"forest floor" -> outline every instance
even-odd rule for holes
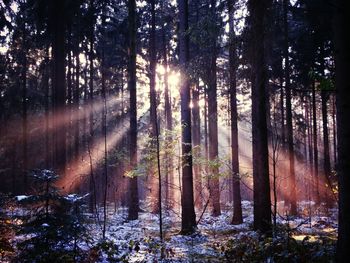
[[[164,240],[160,243],[159,232],[159,216],[148,212],[141,212],[137,221],[127,221],[127,210],[122,208],[109,212],[106,236],[113,248],[104,249],[106,252],[99,256],[99,262],[114,262],[112,260],[128,262],[231,262],[228,257],[234,253],[236,259],[238,254],[242,261],[249,262],[249,257],[244,257],[247,250],[254,255],[259,248],[263,254],[270,250],[275,251],[279,244],[272,241],[269,243],[261,242],[261,236],[252,230],[253,218],[253,210],[252,203],[248,201],[242,201],[244,223],[237,225],[230,225],[232,211],[225,209],[219,217],[214,217],[205,212],[198,225],[198,231],[190,236],[179,235],[180,227],[180,216],[173,211],[163,214],[163,224]],[[325,251],[325,239],[333,241],[331,246],[332,254],[337,234],[337,209],[319,209],[311,202],[299,202],[299,208],[300,216],[294,217],[279,215],[277,218],[278,232],[288,236],[287,242],[289,247],[290,240],[301,245],[302,250],[305,242],[318,244],[316,250],[313,246],[309,248],[315,251],[311,256],[323,258],[324,254],[329,252]],[[101,224],[90,224],[90,230],[96,241],[101,235]],[[280,256],[289,257],[290,250],[286,251],[279,249]],[[304,251],[300,251],[300,246],[297,253],[303,253],[303,257],[310,257]],[[267,248],[273,243],[274,250]],[[319,262],[311,259],[306,262]],[[284,249],[286,244],[280,244]],[[234,246],[234,252],[231,251]],[[272,260],[268,262],[276,262]]]

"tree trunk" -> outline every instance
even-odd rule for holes
[[[331,176],[330,153],[329,146],[329,142],[328,119],[328,109],[327,105],[329,97],[329,94],[327,90],[323,89],[321,91],[321,106],[322,116],[323,138],[323,145],[324,143],[323,152],[323,157],[324,161],[323,164],[325,179],[324,185],[326,186],[324,190],[325,194],[324,198],[326,202],[328,207],[329,207],[333,204],[331,204],[333,196],[332,187]],[[322,45],[321,50],[321,68],[322,72],[321,73],[324,78],[324,68],[325,70],[324,61],[324,48]]]
[[[73,123],[74,131],[74,159],[78,160],[79,156],[79,141],[80,133],[79,128],[80,120],[79,99],[79,90],[80,82],[79,84],[80,76],[80,72],[79,45],[79,41],[77,38],[75,57],[76,67],[75,75],[76,73],[75,80],[75,86],[73,95],[74,103],[74,114],[79,114],[79,116],[75,121],[75,123]]]
[[[320,202],[319,184],[318,165],[318,154],[317,133],[317,122],[316,101],[316,92],[315,81],[313,81],[312,88],[312,111],[313,131],[313,155],[314,167],[313,172],[314,178],[314,182],[315,200],[318,205]]]
[[[105,10],[103,10],[102,17],[102,31],[101,35],[102,40],[101,63],[101,93],[103,102],[102,115],[102,135],[104,139],[104,148],[103,171],[103,227],[102,231],[103,239],[105,239],[106,228],[107,220],[107,204],[108,182],[108,161],[107,138],[107,114],[106,91],[106,76],[105,53],[105,25]]]
[[[93,121],[93,105],[94,95],[93,97],[94,87],[93,83],[94,79],[94,67],[93,63],[94,55],[94,12],[94,0],[90,0],[90,11],[91,21],[89,33],[89,40],[90,44],[89,49],[89,131],[88,148],[89,154],[93,143],[94,124]],[[93,212],[96,205],[96,200],[95,181],[93,171],[93,164],[91,159],[90,162],[90,176],[89,183],[90,199],[89,201],[90,211]]]
[[[270,1],[266,0],[251,0],[248,2],[252,24],[252,39],[253,43],[252,50],[253,51],[252,58],[252,122],[253,144],[253,172],[254,194],[254,229],[255,229],[267,234],[271,233],[271,200],[270,195],[269,172],[268,149],[268,136],[266,118],[266,95],[265,88],[267,75],[266,68],[266,63],[264,49],[265,37],[264,37],[266,17]]]
[[[167,47],[166,36],[165,21],[163,21],[162,28],[163,61],[164,71],[165,69],[164,76],[164,95],[165,107],[164,105],[165,111],[166,127],[168,134],[167,141],[172,143],[173,137],[171,133],[173,129],[172,117],[171,96],[169,91],[168,74],[168,66]],[[166,157],[165,155],[166,162],[165,166],[166,172],[165,170],[166,178],[166,187],[165,192],[166,206],[171,207],[174,196],[173,194],[174,190],[172,189],[174,184],[173,160],[171,153],[166,152]],[[163,9],[163,0],[162,3],[162,11]]]
[[[48,169],[51,165],[51,153],[49,135],[50,114],[50,102],[49,94],[50,90],[49,83],[49,78],[51,69],[50,65],[51,63],[49,59],[49,52],[47,47],[46,49],[45,66],[45,70],[43,80],[43,84],[45,91],[45,168]]]
[[[348,35],[348,29],[350,14],[350,8],[349,1],[339,0],[335,4],[336,9],[335,18],[335,59],[336,69],[337,111],[337,130],[338,152],[337,171],[339,183],[339,221],[338,232],[337,255],[337,262],[348,262],[348,254],[350,246],[350,178],[349,174],[350,168],[350,155],[349,151],[350,147],[350,127],[349,123],[350,115],[350,87],[348,79],[348,72],[350,67],[349,63],[350,59],[350,53],[349,49],[350,43]]]
[[[219,169],[217,164],[218,160],[218,140],[217,107],[217,67],[216,63],[217,55],[216,33],[212,40],[211,53],[209,74],[208,93],[208,108],[209,128],[209,161],[213,163],[210,166],[210,183],[209,187],[211,204],[212,208],[212,216],[218,216],[221,214],[220,203],[220,194],[219,173]],[[216,0],[211,0],[211,14],[213,18],[213,22],[216,23]]]
[[[199,96],[200,92],[199,81],[197,80],[192,90],[192,133],[193,137],[192,144],[194,148],[193,153],[195,158],[200,158],[201,149],[200,146],[200,115]],[[201,175],[200,166],[199,162],[195,162],[193,167],[195,186],[194,197],[195,195],[195,204],[196,208],[200,211],[203,205],[202,192],[202,182]]]
[[[283,0],[284,34],[284,46],[285,68],[285,77],[286,99],[286,117],[287,139],[288,149],[289,167],[290,191],[288,199],[290,206],[290,215],[296,215],[297,213],[296,179],[295,170],[294,142],[293,137],[293,120],[291,103],[292,97],[291,97],[290,74],[289,51],[288,52],[289,46],[288,21],[288,12],[289,0]]]
[[[53,101],[55,121],[54,125],[55,129],[55,168],[61,176],[65,176],[66,164],[66,126],[62,125],[60,128],[57,124],[57,116],[65,116],[65,110],[66,106],[65,103],[66,99],[65,78],[65,5],[65,1],[59,0],[54,0],[54,10],[52,15],[53,33],[52,49],[53,63]]]
[[[235,1],[229,0],[228,3],[229,16],[230,36],[229,59],[230,88],[230,92],[231,132],[231,151],[232,173],[232,179],[233,201],[234,205],[233,212],[232,224],[239,224],[243,222],[242,214],[241,199],[240,183],[239,166],[239,157],[238,134],[238,119],[236,91],[236,75],[237,67],[236,42],[236,38],[234,28],[234,21]]]
[[[156,51],[156,42],[155,14],[155,4],[154,0],[150,0],[151,10],[151,22],[149,43],[150,69],[149,75],[150,83],[150,138],[151,140],[149,152],[152,158],[152,161],[149,168],[149,174],[151,191],[152,203],[152,213],[159,213],[159,203],[162,200],[158,200],[159,191],[159,187],[158,187],[161,182],[158,181],[157,174],[155,170],[156,166],[155,164],[156,160],[156,141],[157,119],[156,109],[157,107],[157,96],[155,87],[156,83],[156,66],[157,62]]]
[[[336,93],[333,97],[332,104],[332,117],[333,135],[333,159],[334,165],[333,163],[334,170],[336,170],[337,158],[337,137],[336,124],[337,126],[336,119]]]
[[[137,33],[136,24],[136,0],[128,0],[128,20],[129,42],[129,49],[128,80],[128,87],[130,94],[129,102],[130,104],[130,122],[129,139],[130,137],[129,145],[130,165],[130,169],[136,168],[137,162],[137,104],[136,97],[137,99],[136,88],[136,31]],[[129,201],[128,220],[136,220],[138,217],[139,206],[138,189],[138,183],[137,176],[134,176],[129,179]]]
[[[23,165],[22,169],[23,175],[23,188],[24,192],[25,192],[28,185],[28,175],[27,177],[28,169],[28,131],[27,108],[27,59],[26,32],[26,24],[24,21],[23,28],[22,36],[23,38],[22,65],[22,69],[21,76],[22,80],[21,85],[22,83],[22,125],[23,149],[22,147],[23,153]]]
[[[192,158],[191,151],[192,153],[191,138],[191,128],[190,89],[189,80],[186,72],[189,59],[189,38],[187,33],[188,27],[188,0],[178,0],[179,14],[179,62],[182,76],[180,89],[181,111],[181,122],[182,132],[181,136],[182,140],[182,186],[181,201],[182,213],[181,232],[184,234],[189,234],[194,232],[196,225],[196,218],[194,208],[193,183],[192,162]]]

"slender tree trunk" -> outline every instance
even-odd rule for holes
[[[326,182],[328,185],[328,189],[326,189],[327,193],[329,193],[329,191],[332,191],[331,178],[331,171],[330,158],[329,143],[328,122],[328,111],[327,106],[328,98],[328,94],[326,94],[326,91],[321,91],[322,114],[323,126],[323,134],[324,150],[323,155],[324,153],[324,170]],[[333,197],[328,195],[330,194],[328,194],[326,198],[327,204],[330,200],[329,199]]]
[[[199,81],[197,80],[192,90],[192,132],[193,138],[192,142],[193,148],[193,153],[195,158],[200,158],[200,154],[201,150],[200,145],[200,113],[199,98],[200,92]],[[201,169],[199,162],[195,162],[193,166],[194,177],[195,185],[194,183],[195,188],[194,195],[196,208],[200,211],[203,207],[202,192],[202,184],[201,173],[200,169]]]
[[[266,95],[265,88],[267,75],[266,68],[266,63],[264,49],[265,38],[264,34],[265,30],[266,17],[268,14],[268,8],[271,1],[265,0],[251,0],[248,2],[252,23],[252,39],[253,43],[252,50],[253,51],[252,58],[252,121],[253,143],[253,173],[254,195],[254,229],[255,229],[267,234],[271,233],[271,202],[270,193],[269,172],[268,149],[268,136],[266,118]]]
[[[24,192],[26,191],[28,184],[27,171],[28,173],[28,131],[27,108],[27,66],[28,62],[27,59],[26,32],[26,23],[24,23],[23,26],[23,36],[22,67],[22,73],[21,71],[22,85],[22,131],[23,143],[22,147],[23,153],[23,170],[22,168],[23,176],[23,188]]]
[[[149,43],[150,67],[150,72],[149,76],[150,80],[150,136],[151,142],[150,153],[152,157],[152,160],[156,161],[156,140],[157,118],[156,110],[157,104],[157,97],[155,88],[156,82],[156,64],[157,64],[155,36],[156,25],[155,16],[155,4],[154,0],[150,0],[151,12],[151,23]],[[158,187],[161,182],[158,182],[158,180],[155,169],[155,163],[151,162],[151,166],[149,170],[149,176],[151,183],[151,191],[152,201],[153,205],[152,210],[153,213],[159,213],[159,202],[162,202],[158,198],[159,192],[158,194],[159,187]]]
[[[51,164],[51,154],[50,145],[49,147],[50,142],[49,138],[50,138],[49,134],[50,114],[50,104],[49,100],[50,100],[49,96],[50,90],[49,83],[49,79],[51,68],[51,63],[49,59],[49,52],[47,47],[46,51],[45,64],[45,69],[43,83],[45,91],[45,166],[48,170]]]
[[[288,199],[290,206],[290,215],[296,215],[297,213],[296,179],[295,170],[294,142],[293,137],[293,120],[291,102],[292,98],[291,94],[290,75],[289,50],[288,52],[289,46],[288,21],[288,12],[289,0],[283,0],[284,34],[284,46],[285,68],[285,76],[286,98],[286,119],[287,137],[288,149],[289,167],[290,191]]]
[[[238,121],[236,85],[237,58],[236,52],[236,38],[234,28],[234,22],[235,0],[229,0],[228,3],[229,16],[230,34],[229,62],[230,84],[230,92],[231,134],[231,151],[232,173],[232,180],[233,200],[234,206],[233,213],[232,224],[239,224],[243,222],[242,214],[241,199],[240,183],[239,166],[239,157],[238,134]]]
[[[307,98],[306,103],[306,119],[307,127],[308,147],[308,152],[309,156],[308,161],[309,165],[309,185],[311,185],[311,188],[308,189],[313,189],[314,176],[313,171],[313,164],[314,166],[313,157],[312,137],[312,120],[310,108],[310,100],[311,99]],[[312,195],[310,192],[310,196]]]
[[[191,128],[190,89],[190,85],[188,77],[186,73],[189,59],[189,38],[187,33],[188,27],[188,0],[178,0],[179,14],[179,60],[182,78],[181,79],[180,93],[181,107],[181,122],[182,132],[181,136],[182,140],[182,190],[181,197],[182,217],[181,232],[184,234],[188,234],[193,233],[196,227],[196,218],[194,208],[193,183],[192,162]]]
[[[164,71],[165,69],[164,76],[164,90],[165,110],[166,128],[169,134],[168,133],[167,141],[171,143],[173,141],[173,137],[171,133],[173,129],[172,117],[171,96],[169,91],[168,74],[168,66],[167,47],[166,36],[165,21],[163,21],[162,28],[163,61]],[[166,172],[165,170],[166,178],[166,190],[165,188],[166,194],[166,206],[171,207],[174,196],[173,195],[174,174],[173,171],[173,162],[172,153],[166,152],[166,158],[165,156],[166,162],[165,166]],[[163,9],[163,0],[162,3],[162,11]]]
[[[105,34],[104,30],[106,25],[105,24],[105,11],[103,11],[102,26],[102,34],[101,69],[101,92],[103,102],[102,119],[102,134],[104,139],[104,143],[103,178],[103,227],[102,231],[103,239],[105,239],[106,228],[107,220],[107,204],[108,182],[108,162],[107,139],[107,114],[106,91],[106,76],[105,53]]]
[[[208,106],[209,128],[209,159],[214,165],[210,165],[210,186],[209,190],[213,216],[218,216],[221,214],[220,203],[220,193],[219,174],[219,170],[218,165],[214,164],[214,163],[218,161],[218,130],[217,117],[218,119],[217,110],[217,75],[216,77],[217,69],[216,61],[217,57],[217,46],[216,42],[217,40],[215,35],[212,40],[211,53],[209,74],[208,93]],[[216,21],[216,0],[211,0],[211,14],[213,17],[213,23],[217,22]]]
[[[94,97],[93,95],[94,91],[94,87],[93,83],[94,79],[94,64],[93,66],[94,53],[94,0],[90,0],[90,9],[91,23],[89,33],[89,129],[88,150],[90,158],[91,156],[91,148],[90,148],[93,144],[94,122],[93,123],[94,118],[93,111],[93,103]],[[89,201],[90,211],[93,212],[96,205],[96,200],[95,181],[93,171],[93,165],[91,157],[90,160],[90,181],[89,183],[90,199]]]
[[[329,146],[329,142],[328,119],[328,108],[327,104],[329,99],[329,94],[327,90],[322,89],[321,92],[321,106],[322,116],[323,138],[323,145],[324,143],[323,152],[323,157],[324,161],[323,164],[325,179],[324,185],[326,186],[324,190],[325,191],[324,196],[324,198],[329,208],[332,205],[331,200],[333,197],[331,177],[330,153]],[[324,48],[322,45],[321,50],[321,67],[322,75],[324,78],[324,71],[325,67],[324,62]]]
[[[55,168],[61,176],[65,176],[66,164],[66,126],[63,124],[60,128],[57,124],[57,115],[65,116],[65,111],[66,107],[65,103],[66,99],[65,78],[65,27],[65,5],[63,0],[54,0],[54,10],[52,15],[53,33],[52,49],[53,61],[53,100],[55,121],[54,125],[55,129]]]
[[[283,71],[282,60],[281,62],[281,73],[282,71],[280,78],[280,102],[281,120],[281,136],[282,150],[284,150],[285,138],[285,115],[284,100],[284,96],[283,79]]]
[[[312,88],[312,111],[313,131],[313,150],[314,170],[313,168],[314,174],[313,172],[314,178],[314,187],[316,203],[319,204],[320,202],[319,184],[318,163],[318,153],[317,132],[317,122],[316,101],[316,92],[315,81],[313,81]]]
[[[337,136],[336,125],[337,127],[336,118],[336,98],[335,100],[336,95],[333,96],[332,105],[332,117],[333,135],[333,159],[334,165],[333,163],[334,169],[335,170],[336,170],[337,158]]]
[[[350,1],[340,0],[335,1],[335,22],[334,26],[335,32],[335,63],[336,67],[337,115],[337,131],[338,151],[337,172],[339,183],[339,218],[337,252],[337,262],[342,263],[348,262],[348,254],[350,246],[350,178],[349,174],[350,168],[350,155],[349,151],[350,147],[350,127],[349,123],[350,115],[350,87],[348,77],[350,67],[349,63],[350,59],[350,51],[349,49],[350,43],[348,35],[348,26],[350,22]]]
[[[80,123],[80,118],[79,101],[80,93],[79,95],[80,79],[80,65],[79,52],[80,54],[79,47],[79,41],[77,38],[75,57],[76,68],[75,71],[76,76],[75,77],[75,86],[73,95],[74,99],[74,114],[79,114],[79,116],[73,125],[74,129],[74,159],[78,159],[79,155],[79,143],[80,133],[79,129]]]
[[[136,97],[137,99],[136,88],[136,30],[137,32],[136,23],[136,0],[128,0],[128,19],[129,41],[129,54],[128,75],[128,87],[130,94],[130,122],[129,139],[130,137],[129,145],[130,165],[130,169],[136,168],[137,162],[137,104]],[[138,189],[138,183],[137,176],[134,176],[129,179],[129,203],[128,220],[136,220],[138,217],[139,206]]]

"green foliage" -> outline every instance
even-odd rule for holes
[[[317,89],[323,91],[334,91],[335,89],[334,81],[332,79],[328,78],[322,76],[316,72],[312,71],[309,72],[309,77],[317,82],[318,82]]]
[[[127,253],[122,253],[122,252],[118,245],[113,242],[113,241],[105,239],[103,239],[94,246],[95,247],[92,249],[96,251],[98,255],[96,259],[102,257],[104,255],[107,260],[107,261],[112,263],[115,262],[128,262]]]
[[[253,235],[243,235],[236,239],[231,239],[224,245],[220,247],[223,257],[229,262],[334,262],[335,254],[335,245],[334,240],[326,237],[320,237],[317,239],[311,239],[310,236],[306,236],[301,240],[297,240],[283,232],[275,238]]]
[[[81,211],[84,198],[74,194],[66,195],[68,196],[60,195],[57,189],[53,186],[53,182],[57,179],[57,175],[48,170],[43,170],[34,175],[38,185],[38,192],[30,196],[23,196],[17,198],[19,203],[25,210],[24,216],[19,217],[24,222],[18,232],[24,239],[17,244],[18,252],[15,262],[84,262],[85,257],[85,253],[81,245],[90,241],[89,240]]]

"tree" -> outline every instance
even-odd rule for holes
[[[263,233],[271,233],[271,203],[269,177],[268,146],[268,138],[266,112],[266,77],[267,79],[265,52],[264,53],[265,33],[265,28],[266,18],[268,14],[269,0],[250,0],[248,3],[250,14],[252,33],[252,62],[252,123],[253,147],[253,168],[254,200],[254,229],[261,231]]]
[[[53,106],[54,110],[53,114],[56,116],[60,115],[65,116],[66,87],[65,82],[65,35],[66,23],[65,25],[66,14],[65,1],[59,0],[55,0],[53,3],[53,7],[51,19],[52,31],[52,49],[53,71],[53,78],[52,82],[53,86]],[[54,119],[54,125],[56,130],[55,137],[55,167],[63,177],[64,176],[66,167],[66,129],[65,125],[58,126],[58,119]]]
[[[239,163],[238,130],[238,120],[236,90],[237,53],[236,48],[236,40],[234,28],[234,10],[235,1],[231,0],[228,0],[229,21],[230,31],[229,63],[230,85],[230,94],[231,126],[231,141],[232,175],[232,179],[233,201],[234,205],[232,223],[235,224],[239,224],[243,222],[242,214],[241,199],[240,183],[239,172]]]
[[[129,54],[128,75],[128,87],[130,94],[130,116],[129,145],[130,169],[134,169],[137,164],[137,116],[136,75],[136,10],[136,0],[128,0],[128,21],[129,43]],[[138,181],[135,175],[129,179],[129,205],[128,216],[129,220],[136,220],[138,217],[139,204],[138,191]]]
[[[156,145],[157,115],[156,111],[157,105],[156,82],[156,66],[157,62],[156,43],[156,28],[155,5],[155,0],[150,0],[151,14],[151,21],[149,43],[149,71],[150,87],[150,135],[151,143],[150,147],[151,155],[155,155],[156,151]],[[152,190],[153,202],[152,213],[159,213],[159,203],[162,200],[158,200],[159,191],[158,186],[162,182],[158,181],[155,175],[155,167],[152,162],[150,169],[151,186]]]
[[[289,51],[288,19],[288,14],[289,0],[283,0],[283,13],[284,35],[284,51],[285,67],[284,71],[285,75],[285,85],[286,107],[286,120],[287,142],[288,149],[289,167],[290,191],[288,200],[291,206],[290,211],[290,215],[297,215],[296,190],[296,186],[295,163],[294,149],[293,130],[293,126],[292,105],[291,107],[292,101],[291,91],[290,74]]]
[[[163,14],[162,25],[162,46],[163,66],[165,70],[164,75],[164,106],[166,123],[166,127],[168,134],[167,138],[170,143],[173,139],[172,138],[173,123],[172,116],[171,95],[169,90],[168,73],[168,58],[167,37],[166,33],[167,31],[166,26],[167,22],[166,21],[164,3],[166,1],[161,1],[161,9]],[[167,151],[165,157],[166,162],[165,167],[165,173],[166,177],[165,180],[166,186],[165,193],[166,207],[172,206],[171,200],[173,199],[173,191],[170,189],[173,188],[174,181],[173,162],[172,154]]]
[[[210,177],[209,188],[212,208],[212,212],[213,216],[218,216],[221,214],[220,203],[220,196],[219,173],[219,168],[216,163],[218,160],[218,140],[217,107],[217,67],[216,63],[217,57],[217,33],[215,29],[216,27],[216,0],[211,0],[211,17],[214,29],[211,33],[212,34],[211,39],[210,49],[211,55],[209,59],[209,69],[208,76],[209,74],[208,93],[208,104],[209,132],[209,161],[213,163],[210,166]]]
[[[350,127],[349,123],[350,115],[350,90],[348,78],[350,55],[349,47],[350,43],[346,28],[350,21],[350,6],[348,1],[342,0],[335,1],[335,16],[334,27],[335,33],[334,37],[335,45],[336,80],[337,99],[337,128],[338,150],[337,172],[339,183],[339,218],[337,252],[337,262],[348,262],[348,252],[350,245],[350,179],[349,175],[350,167],[350,155],[349,151],[350,147]]]
[[[181,123],[182,131],[181,129],[182,147],[182,189],[181,198],[182,216],[181,233],[188,234],[194,232],[196,225],[196,220],[194,208],[193,183],[192,160],[191,129],[191,120],[190,97],[190,87],[189,78],[187,74],[187,69],[189,58],[189,40],[187,32],[188,28],[188,0],[178,0],[179,16],[179,60],[181,72],[180,96],[181,104]]]

